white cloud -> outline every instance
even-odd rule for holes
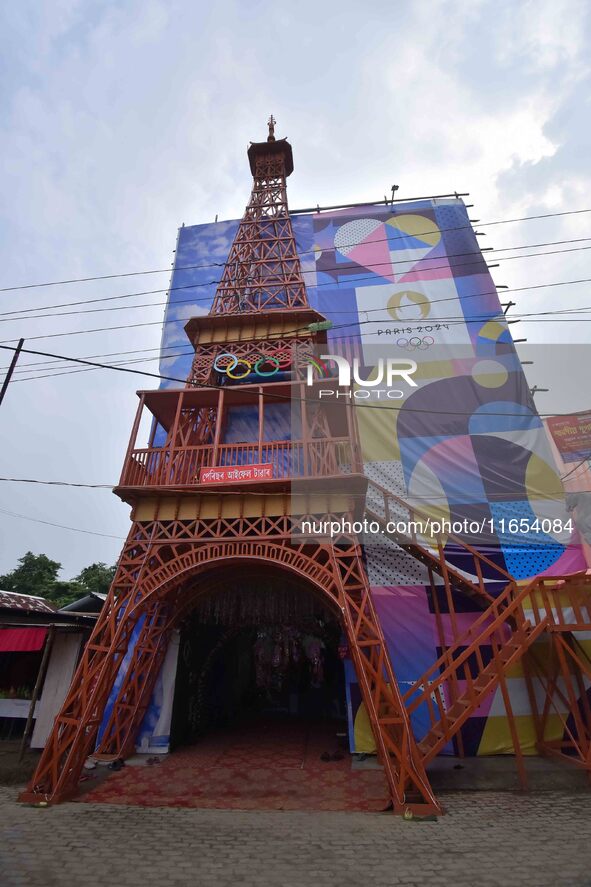
[[[525,72],[538,74],[554,70],[560,66],[571,68],[574,58],[588,48],[583,23],[589,10],[588,4],[583,0],[529,0],[517,3],[512,0],[506,0],[496,6],[491,25],[495,37],[496,61],[500,64],[513,67],[517,59]]]

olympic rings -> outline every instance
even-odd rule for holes
[[[245,378],[253,372],[259,376],[267,378],[273,376],[278,372],[282,365],[278,358],[272,356],[260,355],[254,364],[250,361],[243,358],[239,358],[231,352],[225,352],[217,355],[213,363],[213,369],[217,372],[226,374],[230,379],[237,380],[241,380]],[[265,370],[262,368],[269,364],[273,367],[269,370]],[[240,364],[244,369],[244,371],[236,372]],[[226,361],[230,361],[225,365],[220,365],[220,361]]]
[[[399,347],[403,348],[408,351],[413,350],[427,350],[430,346],[434,344],[434,338],[430,336],[421,337],[415,336],[409,339],[403,338],[398,339],[396,343]]]
[[[278,359],[272,356],[263,356],[254,364],[254,372],[260,376],[265,377],[273,376],[279,371],[280,363]],[[273,363],[274,367],[271,371],[263,372],[259,367],[269,363]]]

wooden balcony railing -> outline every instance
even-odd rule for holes
[[[220,444],[215,450],[213,446],[195,446],[133,449],[129,454],[121,474],[120,486],[142,487],[199,485],[201,470],[207,468],[241,467],[259,465],[272,466],[272,480],[286,480],[290,479],[347,475],[355,471],[355,462],[353,448],[349,438],[330,438],[302,441]]]

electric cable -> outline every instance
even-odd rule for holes
[[[142,354],[150,352],[161,352],[162,346],[140,349],[135,349],[124,351],[85,355],[83,358],[88,360],[122,356],[130,354]],[[65,362],[61,360],[45,360],[41,361],[35,361],[28,363],[19,362],[15,374],[20,367],[41,366],[46,366],[49,364],[60,364]],[[0,371],[8,369],[8,365],[0,367]],[[192,348],[189,342],[187,342],[186,348]],[[168,356],[166,353],[161,356],[164,358]]]
[[[498,316],[499,322],[518,319],[523,319],[545,315],[572,314],[585,313],[591,310],[591,306],[581,306],[577,307],[538,312],[521,313],[508,315],[482,315],[480,319],[487,320]],[[84,359],[90,359],[158,351],[162,351],[162,346],[157,347],[88,355]],[[27,366],[42,366],[53,363],[62,363],[63,361],[53,360],[54,361],[36,361],[23,364],[21,363],[14,373],[22,373]],[[452,317],[444,316],[422,321],[420,325],[431,323],[440,323],[447,320],[460,320],[465,323],[467,318],[457,315]],[[413,325],[413,320],[396,319],[391,317],[384,319],[402,324]],[[363,315],[384,309],[358,309],[358,314]],[[8,369],[8,365],[0,366],[0,371]],[[470,318],[471,322],[479,319],[476,315]],[[162,359],[173,355],[161,354]],[[305,328],[301,328],[291,332],[299,332]],[[349,312],[333,312],[352,314],[353,310]],[[192,347],[188,342],[186,348]],[[193,353],[189,351],[185,353]]]
[[[96,531],[92,531],[76,527],[73,527],[52,522],[5,510],[0,508],[0,514],[2,514],[30,521],[41,524],[68,530],[78,532],[85,534],[107,538],[116,539],[120,541],[124,541],[126,537],[121,537]]]
[[[56,368],[54,372],[48,372],[28,377],[12,378],[11,383],[26,382],[67,375],[71,375],[94,371],[102,367],[92,366],[75,369]],[[133,360],[113,362],[107,366],[111,367],[124,366],[129,366],[133,364],[150,362],[159,360],[158,355],[153,357],[139,358]],[[191,356],[191,353],[180,353],[176,356]]]
[[[176,377],[120,366],[92,362],[78,358],[68,357],[51,353],[22,348],[20,352],[49,357],[54,357],[83,365],[155,378],[167,381],[174,381],[182,385],[184,390],[192,390],[199,389],[225,391],[229,391],[229,386],[199,383],[194,381],[187,385],[187,380]],[[407,412],[419,413],[433,415],[472,416],[473,412],[447,411],[406,407],[384,406],[380,404],[373,405],[356,403],[352,397],[350,406],[356,410],[363,409],[385,410],[399,412],[403,409]],[[284,403],[318,403],[326,405],[326,401],[313,398],[287,398],[279,394],[267,392],[267,398],[278,400]],[[529,418],[542,418],[556,416],[572,416],[573,412],[563,413],[540,413],[536,411]],[[511,413],[505,412],[495,413],[487,411],[486,416],[513,417],[524,418],[524,413]],[[231,386],[232,392],[238,392],[246,396],[253,396],[244,386]],[[12,351],[17,349],[4,345],[0,345],[0,349]],[[164,394],[166,389],[159,389]],[[524,409],[528,408],[524,403]]]
[[[113,491],[120,483],[102,484],[88,484],[64,481],[45,480],[39,479],[0,477],[0,482],[33,484],[47,486],[57,486],[69,488],[97,489]],[[409,496],[409,501],[405,503],[410,509],[414,501],[449,501],[449,497],[444,494],[437,495],[415,495]],[[215,490],[215,496],[260,496],[260,492],[247,490]],[[572,492],[591,493],[591,490],[579,490],[567,491],[563,490],[545,490],[540,492],[551,500],[557,495]],[[491,492],[487,500],[507,502],[507,493],[495,493]],[[180,493],[184,490],[179,486],[173,485],[166,485],[170,493]],[[306,477],[299,478],[295,476],[289,479],[296,484],[300,481],[307,481]],[[388,491],[393,496],[403,500],[402,494]],[[528,501],[526,496],[516,501]],[[0,512],[7,513],[3,509]]]
[[[188,322],[186,317],[184,318],[138,323],[99,328],[76,330],[25,337],[29,341],[99,332],[112,331],[153,326]],[[551,283],[532,285],[521,287],[507,288],[503,290],[503,294],[551,288],[558,286],[576,285],[591,282],[591,277],[569,281],[560,281]],[[481,298],[488,295],[498,296],[497,287],[495,289],[472,294],[462,295],[461,302],[470,298]],[[428,301],[430,305],[448,301],[457,301],[460,297],[456,295]],[[308,327],[301,327],[290,331],[284,331],[283,336],[296,332],[305,331]],[[6,344],[17,341],[17,338],[5,340],[0,340],[0,344]],[[382,308],[364,310],[366,314],[385,310]],[[373,279],[373,274],[366,278],[358,278],[358,280],[365,279]],[[353,311],[342,312],[350,315]],[[351,326],[355,324],[347,324],[344,326]],[[174,309],[174,302],[170,306]],[[331,286],[339,286],[331,283]],[[326,284],[318,284],[319,287]]]
[[[459,316],[447,316],[421,321],[398,319],[388,317],[357,321],[350,324],[337,325],[331,329],[337,330],[351,326],[360,326],[366,324],[383,322],[393,324],[399,327],[398,336],[415,329],[429,333],[436,325],[453,326],[467,326],[474,323],[485,323],[493,320],[499,323],[523,320],[528,323],[557,322],[585,323],[590,322],[591,318],[578,316],[568,317],[556,316],[564,314],[575,315],[591,313],[591,306],[585,306],[580,308],[566,309],[508,316],[491,313],[480,317],[467,318]],[[46,366],[49,361],[22,365],[13,372],[20,377],[13,381],[30,381],[62,375],[69,375],[89,370],[68,370],[61,366],[57,367]],[[111,362],[109,366],[128,365],[156,360],[163,360],[194,355],[195,352],[188,342],[187,350],[173,353],[162,353],[153,357],[137,358],[132,360]],[[35,375],[29,366],[46,365],[43,375]],[[346,340],[350,340],[352,336],[332,336],[326,347],[333,342]],[[361,340],[377,333],[373,333],[358,335]],[[385,335],[389,334],[387,330],[379,331]],[[161,349],[145,349],[151,351],[158,351]],[[52,363],[62,363],[65,361],[59,360]]]
[[[584,458],[569,471],[564,475],[561,476],[561,480],[564,480],[568,478],[587,462],[591,461],[591,454]],[[583,492],[578,490],[573,492]]]
[[[148,270],[136,272],[128,272],[109,275],[91,276],[83,278],[74,278],[57,281],[49,281],[31,284],[24,284],[0,288],[0,292],[6,292],[19,290],[102,280],[157,273],[170,273],[174,270],[186,270],[192,268],[217,267],[224,267],[226,262],[189,266],[181,266],[177,269],[172,268]],[[590,213],[591,208],[565,211],[484,222],[478,222],[479,227],[486,227],[519,222]],[[473,229],[473,224],[437,229],[439,234],[449,231]],[[428,231],[413,233],[413,237],[432,235],[434,231],[432,226]],[[403,239],[409,235],[404,234],[399,237],[384,238],[380,240],[388,240]],[[299,254],[314,253],[316,249],[312,248]],[[341,244],[341,246],[357,246],[357,242],[349,244]],[[408,198],[405,202],[411,203],[412,199]],[[288,215],[298,215],[295,211]],[[240,220],[229,220],[235,221],[239,224]]]
[[[170,300],[159,302],[89,309],[63,312],[55,309],[113,301],[147,295],[173,292],[178,290],[208,287],[224,282],[220,279],[199,283],[194,283],[154,290],[137,292],[60,304],[17,309],[6,312],[0,312],[0,322],[7,322],[12,320],[39,319],[101,312],[115,310],[129,310],[140,308],[203,302],[212,302],[210,297]],[[455,263],[451,270],[472,265],[486,264],[486,258],[493,252],[504,252],[504,249],[485,251],[478,250],[468,253],[448,254],[430,259],[426,257],[420,260],[409,259],[372,263],[372,268],[402,264],[416,265],[418,261],[434,262],[440,259],[445,260],[444,265],[431,265],[426,268],[398,272],[402,276],[407,277],[411,274],[421,274],[427,271],[446,270],[450,268],[448,260],[455,257],[475,256],[474,261],[469,262]],[[564,250],[547,251],[516,256],[494,257],[498,262],[563,254],[591,249],[591,245]],[[343,262],[342,264],[319,269],[302,269],[300,273],[317,275],[319,270],[323,273],[334,271],[344,272],[352,269]],[[311,290],[324,286],[347,286],[347,277],[340,280],[316,284],[304,284]],[[261,281],[257,278],[247,277],[243,279],[243,285],[251,284],[260,285]],[[381,276],[374,274],[370,276],[356,277],[351,274],[351,283]],[[49,314],[31,314],[35,311],[54,311]],[[506,248],[512,250],[532,248],[525,245],[521,247]],[[562,243],[579,242],[590,238],[583,238]],[[414,282],[404,280],[399,283]],[[351,265],[358,264],[351,261]]]
[[[112,490],[115,485],[113,484],[94,484],[60,481],[23,478],[0,477],[0,482],[21,483],[36,484],[56,486],[77,487],[81,488],[100,489],[107,489]]]
[[[434,326],[442,323],[447,326],[454,325],[465,325],[496,320],[501,323],[513,320],[524,320],[528,322],[589,322],[589,318],[571,317],[565,318],[557,316],[564,314],[572,315],[591,312],[591,306],[582,306],[569,309],[556,309],[551,311],[523,313],[509,316],[505,315],[499,316],[491,312],[485,315],[468,318],[459,315],[451,316],[444,316],[423,321],[414,322],[413,320],[397,319],[391,317],[375,318],[371,320],[357,321],[347,324],[336,325],[331,329],[337,329],[361,326],[368,323],[386,322],[400,325],[402,330],[421,329]],[[126,364],[156,359],[164,359],[194,354],[189,343],[185,346],[190,350],[169,354],[163,353],[154,358],[138,359],[134,361],[120,361],[113,364]],[[14,380],[16,381],[31,381],[38,378],[49,378],[53,375],[68,375],[82,370],[67,370],[63,372],[48,373],[44,375],[34,375]],[[33,371],[26,369],[31,365],[48,364],[49,360],[26,365],[14,371],[22,376]],[[279,338],[290,333],[305,331],[305,327],[280,334]],[[112,354],[143,353],[140,349],[135,351],[125,352],[116,352]],[[337,341],[344,337],[331,337],[331,341]],[[359,314],[367,314],[371,312],[360,310]],[[148,351],[157,351],[161,349],[144,349]],[[63,363],[62,359],[53,363]]]

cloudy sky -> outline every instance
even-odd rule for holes
[[[171,267],[178,225],[240,217],[249,193],[247,142],[265,137],[268,113],[276,114],[279,136],[287,135],[294,146],[296,170],[288,185],[292,208],[381,199],[396,182],[400,197],[470,191],[473,217],[484,221],[591,208],[589,5],[585,0],[474,0],[352,3],[347,0],[297,3],[184,0],[23,0],[3,4],[0,13],[0,129],[2,184],[0,207],[0,287]],[[111,485],[117,480],[135,408],[135,389],[151,386],[149,379],[99,370],[45,378],[44,358],[25,355],[1,409],[0,476]],[[1,292],[2,343],[24,336],[30,348],[79,358],[141,350],[144,357],[157,354],[165,292],[127,299],[124,310],[7,320],[7,312],[167,288],[167,272],[146,276]],[[129,509],[107,491],[1,482],[0,487],[0,572],[10,569],[25,551],[43,552],[61,562],[66,579],[94,560],[115,561],[127,530]],[[591,239],[591,212],[484,228],[487,247],[528,247],[516,255],[577,248],[570,253],[504,260],[494,274],[496,282],[513,288],[591,278]],[[591,287],[584,283],[527,290],[514,296],[522,313],[591,305]],[[532,342],[578,342],[577,356],[591,343],[591,323],[520,323],[520,334]],[[588,385],[578,384],[566,396],[559,385],[538,404],[546,411],[589,408]],[[528,373],[531,384],[549,385],[551,362],[540,360]],[[541,249],[533,244],[575,239],[581,242]],[[106,307],[105,302],[61,309],[62,313]],[[78,527],[90,535],[54,527],[39,521]],[[87,332],[132,323],[143,325],[116,330]],[[156,362],[136,365],[156,371]]]

